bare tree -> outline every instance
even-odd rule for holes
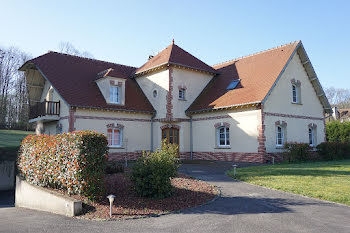
[[[82,57],[93,58],[93,55],[90,53],[86,51],[81,51],[77,49],[69,42],[60,42],[58,48],[60,52],[72,55],[80,56]]]
[[[325,91],[327,97],[329,101],[332,106],[336,106],[339,108],[350,108],[350,91],[349,89],[339,88],[329,87],[331,88],[326,88]]]

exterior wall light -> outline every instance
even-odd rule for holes
[[[235,164],[231,166],[233,166],[233,174],[235,178],[236,176],[236,171],[237,165]]]

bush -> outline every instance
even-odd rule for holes
[[[333,121],[326,124],[326,131],[327,141],[330,142],[335,142],[350,143],[350,122],[345,122]]]
[[[70,133],[66,133],[53,136],[45,135],[29,135],[23,140],[19,151],[19,155],[17,163],[20,176],[30,183],[36,185],[64,190],[70,194],[79,194],[88,197],[91,201],[104,194],[104,176],[105,166],[108,150],[106,137],[102,134],[91,131],[78,131]]]
[[[287,160],[290,162],[299,162],[309,160],[310,156],[310,148],[309,144],[305,143],[302,143],[293,142],[289,143],[285,143],[284,148],[286,149],[285,158]]]
[[[142,197],[146,197],[163,198],[171,195],[172,193],[171,178],[176,176],[178,167],[177,160],[178,148],[176,145],[168,144],[163,140],[161,150],[157,150],[156,152],[152,153],[147,153],[143,152],[143,156],[139,158],[134,166],[132,171],[131,178],[134,183],[136,193]]]
[[[349,143],[335,142],[323,142],[317,146],[317,149],[320,156],[325,160],[335,160],[346,159],[350,159],[350,145]]]
[[[107,162],[106,166],[105,171],[107,174],[122,173],[124,172],[124,166],[121,164],[115,161],[111,161]]]

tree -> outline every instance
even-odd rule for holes
[[[327,97],[329,101],[332,106],[336,106],[339,108],[350,108],[350,91],[349,89],[339,88],[329,87],[331,88],[326,88],[325,91]]]
[[[60,42],[59,47],[58,45],[59,52],[68,54],[73,55],[89,58],[93,58],[93,55],[90,53],[86,51],[80,51],[73,46],[70,42]]]

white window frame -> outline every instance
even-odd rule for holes
[[[184,88],[180,88],[179,91],[179,99],[181,100],[185,100],[186,90]]]
[[[116,104],[120,104],[120,87],[118,86],[110,86],[110,102]],[[115,92],[117,92],[117,95],[115,95]]]
[[[298,103],[299,99],[298,101],[298,93],[299,95],[298,91],[298,87],[294,84],[292,84],[292,103]]]
[[[315,141],[314,128],[310,127],[309,126],[308,131],[309,145],[312,146],[316,145],[315,144]],[[310,137],[311,135],[311,139]],[[311,144],[310,142],[311,140]]]
[[[280,126],[282,125],[277,125],[276,128],[276,146],[280,147],[283,146],[284,142],[284,127]],[[279,136],[279,129],[281,129],[281,133]],[[280,142],[281,140],[281,144],[279,143],[279,139],[281,139]]]
[[[217,146],[220,147],[230,147],[230,136],[229,127],[225,126],[221,126],[216,129],[217,135],[216,134],[217,140]],[[224,143],[225,141],[224,145],[221,145],[220,142],[220,129],[224,129]]]
[[[123,129],[121,128],[109,128],[112,129],[111,138],[111,144],[107,145],[110,147],[122,147],[123,145]],[[115,130],[119,130],[119,142],[118,146],[117,144],[113,144],[114,142],[115,134]],[[110,141],[109,139],[109,135],[108,128],[107,133],[108,142]]]

